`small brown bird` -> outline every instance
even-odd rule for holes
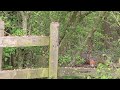
[[[96,65],[96,61],[92,58],[90,58],[89,63],[91,67],[95,67]]]

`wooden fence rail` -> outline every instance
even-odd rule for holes
[[[48,68],[38,68],[36,69],[24,69],[20,70],[22,69],[14,70],[4,70],[0,72],[0,79],[22,79],[37,78],[45,78],[49,77],[49,72],[48,74],[49,70]],[[60,67],[62,68],[58,68],[58,76],[57,74],[58,77],[69,76],[79,76],[84,77],[82,76],[90,75],[95,76],[96,74],[96,70],[94,69],[77,68],[65,67]]]
[[[49,45],[49,37],[47,36],[24,36],[18,37],[20,36],[8,36],[4,37],[0,37],[0,47],[22,47],[35,46],[45,46]]]

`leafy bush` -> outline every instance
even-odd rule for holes
[[[71,60],[71,56],[69,55],[63,55],[65,56],[60,56],[59,59],[60,66],[68,64]]]

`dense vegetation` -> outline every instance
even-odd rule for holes
[[[85,60],[82,56],[83,52],[84,54],[88,53],[95,59],[99,62],[104,62],[108,61],[111,63],[117,63],[119,62],[120,54],[120,12],[116,11],[86,11],[0,11],[0,18],[5,21],[5,35],[8,36],[12,36],[11,35],[15,36],[32,35],[44,35],[48,36],[49,34],[49,27],[51,22],[53,21],[57,21],[60,23],[59,38],[59,66],[75,66],[73,67],[79,66],[82,64],[84,64]],[[48,67],[49,50],[48,48],[50,47],[21,47],[19,48],[4,48],[3,61],[3,68],[5,69],[26,68],[47,67]],[[104,65],[99,65],[99,70],[103,70],[100,68],[106,66]]]

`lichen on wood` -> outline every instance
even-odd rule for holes
[[[4,21],[0,20],[0,37],[4,36]],[[2,55],[3,49],[4,48],[0,47],[0,70],[2,70]]]
[[[38,68],[36,69],[24,69],[10,70],[4,70],[0,72],[0,79],[27,79],[34,78],[32,79],[36,78],[39,78],[48,77],[48,68]]]
[[[53,78],[56,79],[57,78],[57,74],[58,60],[58,35],[59,23],[57,22],[52,22],[50,26],[50,49],[49,62],[49,78]]]
[[[21,47],[34,46],[44,46],[49,45],[49,37],[47,36],[24,36],[18,37],[20,36],[7,36],[5,37],[1,37],[0,40],[0,47]]]

